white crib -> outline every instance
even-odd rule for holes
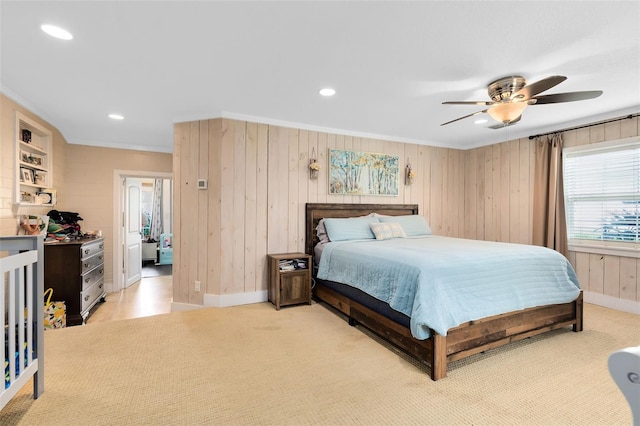
[[[0,304],[5,312],[1,319],[5,346],[3,353],[4,386],[0,386],[0,410],[4,407],[23,386],[33,377],[34,399],[38,398],[44,390],[44,357],[43,290],[44,274],[43,265],[44,257],[43,236],[16,236],[12,237],[0,237],[0,270],[2,274],[2,291],[0,291]]]

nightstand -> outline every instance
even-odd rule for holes
[[[311,255],[300,253],[287,253],[283,254],[272,254],[268,255],[268,268],[269,278],[268,295],[269,301],[273,303],[278,311],[282,306],[305,303],[311,304],[311,263],[312,259]]]

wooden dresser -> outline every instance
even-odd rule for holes
[[[68,326],[83,324],[88,316],[92,307],[106,296],[104,289],[104,238],[93,238],[91,239],[79,239],[66,242],[59,242],[45,243],[44,270],[44,289],[53,288],[53,295],[52,300],[66,302],[66,322]]]

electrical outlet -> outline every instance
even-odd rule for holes
[[[201,285],[200,281],[195,281],[195,290],[196,292],[200,292],[201,290]]]

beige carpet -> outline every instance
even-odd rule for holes
[[[0,412],[1,425],[110,425],[279,424],[402,425],[406,424],[469,425],[631,425],[631,414],[628,405],[607,372],[608,355],[619,348],[640,345],[640,317],[591,305],[585,308],[585,332],[577,333],[561,330],[481,354],[453,365],[445,379],[432,383],[426,368],[346,323],[344,318],[318,304],[289,307],[277,311],[268,303],[220,309],[206,309],[46,331],[46,372],[45,393],[36,401],[32,400],[30,383]]]

